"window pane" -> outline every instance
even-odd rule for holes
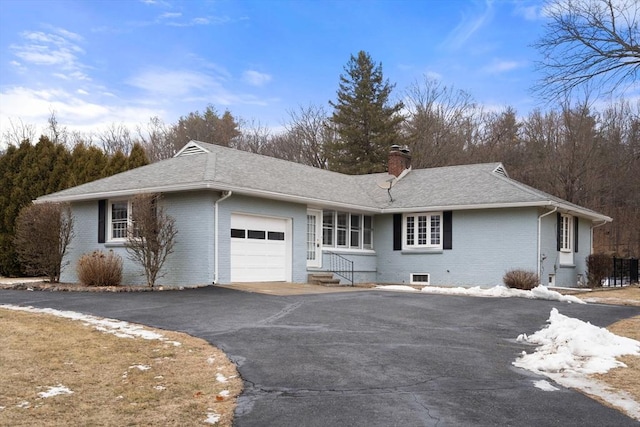
[[[111,204],[111,222],[112,220],[111,229],[111,238],[114,239],[127,238],[128,216],[128,201],[119,201]]]
[[[364,222],[363,235],[363,247],[366,249],[371,249],[372,247],[372,217],[370,216],[364,216],[363,218]]]
[[[245,238],[245,230],[243,229],[231,229],[231,237],[234,238]]]
[[[431,245],[440,245],[440,228],[441,220],[440,215],[431,215],[430,242]]]
[[[355,248],[360,248],[361,219],[361,215],[357,215],[351,214],[350,219],[350,247]]]
[[[275,232],[269,231],[268,234],[268,240],[275,240],[284,241],[285,239],[285,233],[283,232]]]
[[[248,234],[247,234],[249,239],[259,239],[264,240],[266,236],[266,232],[262,230],[248,230]]]
[[[415,227],[414,220],[415,222],[415,217],[411,216],[407,216],[406,219],[406,228],[407,226],[406,235],[406,244],[410,246],[414,245],[415,237]]]
[[[334,230],[334,211],[323,211],[323,246],[333,246],[334,244],[333,240]]]
[[[427,218],[429,217],[425,216],[421,215],[422,216],[418,216],[418,245],[426,245],[427,243]]]
[[[337,246],[347,246],[347,218],[348,214],[343,212],[338,212],[336,216],[337,217],[336,236],[336,240]]]

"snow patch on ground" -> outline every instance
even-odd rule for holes
[[[166,342],[175,346],[180,346],[181,343],[169,340],[162,335],[144,328],[143,326],[133,324],[123,321],[105,318],[69,311],[65,311],[46,308],[37,308],[30,306],[25,307],[19,306],[1,304],[0,308],[36,313],[40,313],[53,315],[67,319],[81,321],[84,325],[93,326],[96,330],[123,338],[140,338],[148,340],[158,340]]]
[[[229,381],[228,380],[225,376],[220,373],[216,373],[216,380],[221,383],[225,383]]]
[[[534,386],[544,391],[555,391],[559,390],[559,389],[548,382],[549,381],[544,380],[540,380],[538,381],[534,381]]]
[[[558,292],[550,290],[546,287],[541,285],[529,291],[509,288],[502,286],[496,286],[491,288],[471,287],[473,288],[457,287],[447,287],[425,286],[419,291],[411,286],[401,285],[383,285],[375,287],[376,289],[385,290],[415,292],[421,292],[430,294],[455,295],[482,297],[494,297],[503,298],[516,297],[532,299],[538,299],[558,301],[571,303],[586,304],[583,300],[571,295],[563,295]]]
[[[139,365],[135,365],[129,366],[128,370],[129,369],[137,369],[141,371],[146,371],[151,369],[151,367],[147,365],[143,365],[137,364]]]
[[[207,417],[204,421],[204,423],[211,424],[216,424],[218,423],[220,419],[220,415],[214,412],[209,412],[208,414],[207,412]]]
[[[627,366],[615,358],[624,355],[633,355],[640,356],[640,342],[626,337],[617,336],[609,331],[586,322],[560,314],[554,307],[551,311],[547,326],[531,335],[521,334],[516,340],[538,345],[535,351],[529,354],[525,352],[513,362],[514,366],[529,370],[535,373],[546,376],[562,386],[578,389],[588,394],[597,396],[622,409],[633,418],[640,420],[640,403],[635,401],[627,393],[611,390],[604,384],[588,376],[597,373],[606,373],[609,369]]]
[[[38,393],[38,396],[42,398],[47,398],[59,395],[68,394],[73,394],[73,391],[61,384],[56,385],[58,386],[50,386],[47,391],[41,392]]]

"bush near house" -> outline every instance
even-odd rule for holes
[[[83,255],[79,260],[77,266],[77,272],[79,281],[83,284],[89,286],[119,286],[122,281],[122,272],[123,262],[120,256],[111,251],[106,254],[102,251],[96,250],[91,253]]]
[[[590,254],[586,259],[587,264],[588,284],[591,287],[601,287],[604,279],[610,276],[612,267],[612,257],[603,253]]]
[[[504,274],[503,281],[507,287],[525,290],[530,290],[534,288],[539,285],[539,278],[535,272],[521,269],[513,269]]]

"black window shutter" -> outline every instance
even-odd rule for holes
[[[394,214],[393,219],[393,251],[402,250],[402,214]]]
[[[98,243],[105,243],[106,225],[106,203],[107,201],[103,199],[98,201]]]
[[[443,211],[443,249],[447,250],[448,249],[452,249],[452,211]]]
[[[557,251],[561,250],[562,227],[561,222],[562,224],[562,217],[560,213],[558,211],[557,216]]]
[[[574,217],[574,252],[578,252],[578,243],[579,225],[579,221],[578,217]]]

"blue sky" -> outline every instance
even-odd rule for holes
[[[59,123],[71,129],[90,132],[115,122],[135,127],[156,115],[169,124],[189,113],[213,104],[220,113],[227,109],[235,116],[276,129],[288,121],[288,112],[310,104],[323,106],[330,112],[328,100],[335,100],[339,77],[351,54],[364,50],[382,64],[385,77],[397,85],[392,96],[400,100],[410,84],[427,76],[440,80],[442,84],[469,92],[476,101],[493,110],[510,105],[523,115],[540,105],[529,90],[538,77],[533,64],[539,57],[530,45],[543,33],[542,1],[529,0],[321,1],[276,1],[264,0],[180,1],[168,0],[58,1],[0,0],[0,133],[6,131],[10,118],[43,127],[51,111],[55,111]]]

